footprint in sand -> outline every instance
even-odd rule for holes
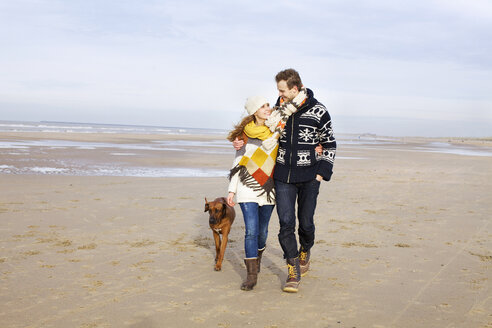
[[[32,251],[27,251],[20,254],[27,256],[32,256],[41,254],[41,252],[39,251],[34,251],[30,250]]]
[[[133,264],[132,263],[131,267],[137,268],[141,270],[142,271],[149,271],[152,269],[147,266],[144,264],[154,263],[154,260],[147,259]]]
[[[75,249],[63,249],[65,250],[57,251],[57,253],[63,254],[67,254],[75,252]]]
[[[83,288],[87,289],[89,291],[97,291],[98,289],[99,288],[103,286],[105,284],[102,281],[98,280],[94,281],[92,281],[91,280],[90,285],[84,285]]]
[[[131,243],[127,242],[126,243],[130,245],[130,246],[135,248],[144,247],[150,246],[156,244],[156,242],[148,239],[144,239],[144,240]]]
[[[480,260],[485,262],[488,261],[492,261],[492,256],[490,255],[486,255],[470,252],[468,253],[474,256],[477,256]]]
[[[39,266],[42,268],[55,268],[56,266],[57,265],[52,265],[44,264]]]
[[[96,248],[97,246],[97,244],[93,243],[89,243],[91,244],[83,245],[78,247],[79,250],[91,250]]]
[[[72,241],[71,241],[67,239],[68,240],[59,240],[55,245],[55,246],[68,247],[72,245]]]
[[[357,242],[346,242],[341,245],[344,247],[357,247],[374,248],[378,248],[378,246],[374,244],[365,243]]]

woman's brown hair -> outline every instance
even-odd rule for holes
[[[253,121],[255,121],[255,119],[254,115],[251,115],[244,117],[239,123],[234,126],[233,130],[230,131],[228,135],[227,140],[231,142],[233,141],[237,138],[241,139],[243,138],[242,136],[244,129],[246,125]]]

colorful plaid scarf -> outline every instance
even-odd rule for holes
[[[277,155],[278,145],[270,150],[263,149],[261,142],[272,135],[267,126],[256,126],[252,121],[244,128],[244,134],[249,138],[247,143],[246,150],[239,150],[237,154],[244,152],[238,164],[231,169],[229,175],[229,181],[235,174],[239,174],[239,180],[247,187],[259,192],[258,197],[266,194],[268,202],[272,202],[275,195],[273,177],[273,172]]]

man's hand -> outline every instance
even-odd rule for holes
[[[244,145],[244,141],[239,139],[239,138],[235,137],[237,138],[232,142],[233,144],[234,149],[236,150],[240,150]]]
[[[233,200],[235,195],[235,193],[231,192],[229,192],[227,198],[227,204],[232,207],[236,206],[235,205],[235,204]]]
[[[315,150],[318,155],[322,155],[323,151],[323,148],[321,144],[317,144],[319,145],[315,148]],[[321,175],[317,174],[316,179],[318,182],[322,182],[323,181],[323,177]]]

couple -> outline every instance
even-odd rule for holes
[[[229,177],[230,181],[227,200],[229,205],[234,206],[234,196],[240,205],[245,223],[245,245],[247,276],[240,288],[244,290],[251,290],[256,284],[262,255],[266,245],[269,221],[276,201],[280,227],[278,236],[288,267],[288,276],[283,288],[284,292],[297,292],[301,276],[309,270],[310,250],[314,243],[315,234],[314,215],[321,180],[329,181],[331,177],[336,148],[330,116],[325,107],[315,99],[312,90],[304,88],[299,73],[291,68],[278,73],[275,78],[280,96],[273,111],[265,98],[258,96],[248,98],[245,107],[249,115],[242,120],[229,134],[228,140],[232,142],[237,152]],[[298,248],[295,232],[296,224],[296,197],[298,206],[297,213],[300,249]]]

